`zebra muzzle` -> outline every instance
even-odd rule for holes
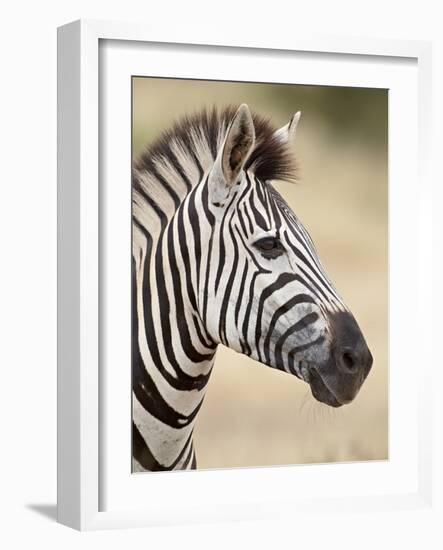
[[[344,312],[330,316],[330,324],[332,337],[329,358],[322,364],[314,366],[310,365],[308,369],[308,381],[313,395],[317,400],[334,407],[338,407],[351,402],[358,393],[372,366],[373,358],[360,329],[352,314]]]

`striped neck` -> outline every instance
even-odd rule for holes
[[[144,470],[186,469],[195,466],[195,454],[193,448],[192,435],[196,417],[202,404],[213,363],[216,346],[208,334],[199,313],[199,290],[201,253],[199,245],[199,236],[202,229],[198,215],[204,184],[191,186],[189,177],[182,176],[182,185],[173,188],[158,174],[143,173],[143,177],[134,177],[133,238],[133,412],[133,449],[135,459]],[[148,192],[148,181],[156,190],[155,200]],[[189,233],[193,233],[193,245],[189,246]]]

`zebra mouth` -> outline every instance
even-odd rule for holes
[[[312,394],[315,399],[330,406],[337,408],[343,405],[336,397],[333,392],[329,389],[320,375],[315,368],[311,367],[308,370],[308,375],[307,380],[310,386]]]

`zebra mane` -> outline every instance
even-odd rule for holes
[[[175,172],[179,171],[181,166],[192,166],[195,171],[196,166],[203,170],[207,170],[214,162],[218,151],[226,134],[229,125],[237,109],[237,106],[229,106],[221,110],[214,107],[210,109],[205,109],[192,115],[181,118],[169,129],[165,131],[150,145],[146,149],[135,162],[134,167],[136,172],[158,173],[158,166],[168,166]],[[277,128],[271,123],[269,119],[252,112],[256,138],[255,145],[245,165],[245,169],[251,169],[259,180],[263,181],[276,180],[296,181],[297,172],[295,159],[290,147],[275,134]]]

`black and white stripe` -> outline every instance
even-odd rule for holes
[[[203,401],[218,344],[223,344],[272,367],[291,373],[306,381],[308,365],[325,359],[330,352],[331,335],[328,319],[332,313],[347,311],[321,266],[310,237],[287,204],[271,184],[274,179],[294,179],[294,163],[290,146],[298,115],[284,128],[276,131],[266,120],[251,114],[245,105],[236,110],[205,112],[191,119],[187,118],[161,137],[135,164],[133,174],[133,357],[133,447],[134,469],[155,471],[196,468],[196,460],[192,437],[195,421]]]

